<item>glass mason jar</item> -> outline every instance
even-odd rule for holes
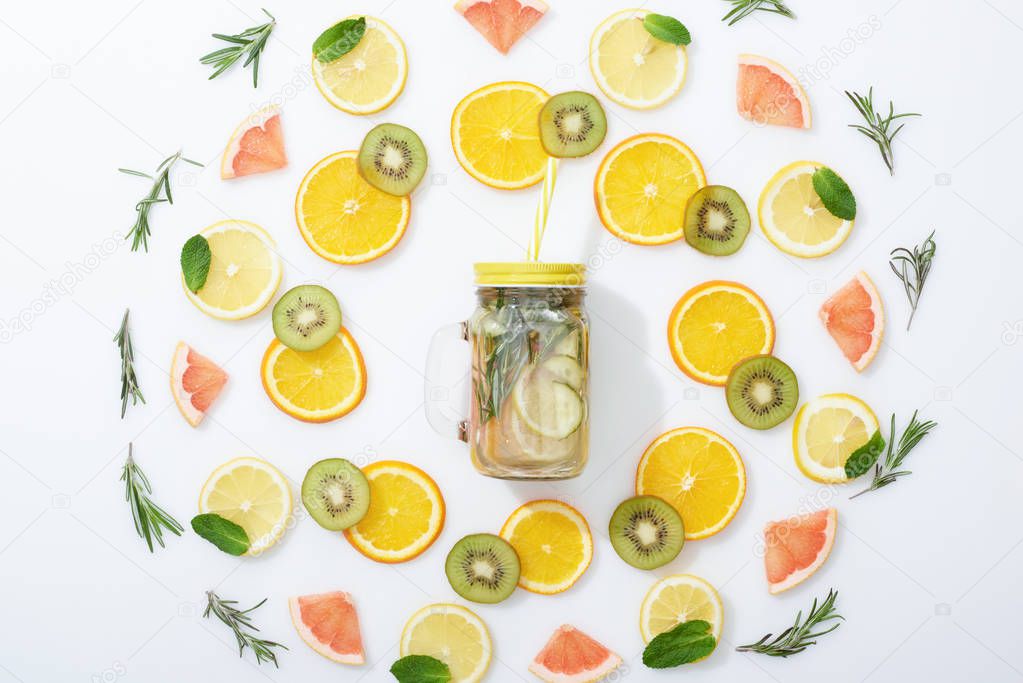
[[[584,307],[584,265],[525,262],[521,263],[480,263],[475,265],[477,308],[468,321],[459,326],[460,336],[471,344],[468,419],[456,422],[457,436],[468,443],[473,464],[484,475],[508,479],[563,479],[580,475],[588,458],[588,359],[589,327]],[[437,406],[437,396],[446,397],[436,383],[436,336],[427,370],[427,416],[434,428],[451,433]]]

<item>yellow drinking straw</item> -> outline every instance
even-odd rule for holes
[[[542,192],[535,216],[533,232],[527,254],[528,261],[538,261],[540,249],[546,226],[554,189],[557,178],[558,158],[549,156],[547,163],[547,168],[542,187]]]

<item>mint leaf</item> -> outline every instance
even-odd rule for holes
[[[844,220],[854,220],[856,213],[856,204],[855,199],[848,185],[839,175],[829,168],[821,167],[815,171],[812,177],[812,182],[814,189],[822,201],[825,207],[832,215]]]
[[[643,662],[647,667],[657,669],[670,668],[693,662],[708,656],[716,648],[716,639],[710,632],[710,624],[703,619],[684,622],[665,632],[658,635],[648,643],[643,653]]]
[[[250,542],[246,532],[241,526],[214,513],[199,514],[191,520],[191,526],[195,533],[214,545],[223,552],[236,556],[242,555],[250,549]]]
[[[424,655],[408,655],[396,661],[389,670],[400,683],[446,683],[452,679],[448,665],[440,660]]]
[[[313,55],[320,63],[328,63],[336,60],[348,53],[361,41],[366,29],[366,21],[364,16],[357,19],[346,19],[327,29],[313,43]]]
[[[210,269],[211,261],[211,253],[208,241],[201,235],[197,234],[187,240],[182,249],[180,259],[186,285],[191,292],[195,293],[204,286]]]
[[[691,36],[687,28],[678,20],[669,16],[651,13],[646,15],[643,22],[644,27],[650,35],[659,40],[675,45],[689,45],[691,41]]]
[[[846,475],[849,479],[854,479],[865,473],[875,464],[887,443],[878,429],[867,442],[852,453],[847,460],[844,467]]]

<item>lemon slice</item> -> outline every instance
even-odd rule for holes
[[[425,607],[414,614],[405,625],[400,639],[400,653],[402,657],[413,655],[424,655],[433,657],[446,663],[450,670],[452,683],[475,683],[483,678],[489,666],[492,652],[491,640],[486,625],[478,616],[466,608],[452,604],[433,604]]]
[[[547,376],[555,381],[564,383],[577,391],[582,387],[585,377],[585,372],[576,359],[569,355],[554,355],[540,364],[539,371],[542,375]]]
[[[211,265],[205,284],[195,293],[189,290],[182,274],[182,282],[186,295],[193,304],[205,313],[218,319],[237,320],[251,316],[263,309],[274,295],[281,280],[282,270],[275,243],[263,228],[249,221],[225,220],[203,229],[200,233],[208,242],[211,253]]]
[[[802,257],[819,257],[833,252],[847,239],[853,226],[853,221],[841,219],[828,212],[813,186],[811,177],[822,164],[810,161],[799,161],[782,168],[769,180],[760,197],[758,207],[759,220],[765,234],[772,243],[787,254]]]
[[[662,105],[681,90],[686,78],[687,56],[685,47],[654,39],[642,24],[649,11],[638,9],[628,9],[612,15],[597,27],[590,41],[590,68],[599,87],[614,102],[634,109],[649,109]]]
[[[199,498],[199,513],[215,513],[239,525],[245,530],[251,543],[246,555],[259,555],[278,541],[290,524],[292,517],[292,499],[289,484],[282,473],[265,460],[251,457],[242,457],[230,461],[217,468],[209,477],[203,486]]]
[[[528,456],[529,460],[535,463],[551,463],[560,462],[571,456],[579,446],[578,431],[564,439],[552,439],[538,434],[525,425],[517,410],[511,409],[503,413],[500,420],[501,432],[507,442],[514,450]]]
[[[821,483],[840,483],[848,481],[845,469],[846,461],[854,451],[865,444],[878,429],[878,421],[870,407],[857,397],[841,393],[820,396],[803,405],[797,414],[793,428],[793,448],[797,467],[808,477]]]
[[[585,415],[585,407],[580,395],[568,384],[553,378],[540,368],[522,373],[513,390],[513,397],[517,411],[525,424],[532,431],[542,436],[554,439],[563,439],[574,433],[580,427]]]
[[[381,20],[366,15],[366,30],[361,40],[350,52],[331,62],[324,64],[314,57],[312,61],[312,71],[315,83],[322,95],[335,107],[351,114],[365,115],[381,111],[392,103],[402,92],[407,78],[408,64],[404,43],[394,30]],[[347,19],[357,18],[364,15],[353,15]]]
[[[711,624],[711,633],[719,642],[723,624],[723,608],[721,600],[715,589],[702,578],[688,574],[679,574],[666,577],[652,586],[643,600],[640,612],[640,631],[645,642],[683,622],[694,620],[704,620]]]

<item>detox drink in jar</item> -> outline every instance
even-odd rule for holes
[[[475,467],[486,475],[511,479],[562,479],[580,475],[588,456],[588,323],[584,307],[583,266],[576,264],[513,263],[509,264],[476,264],[478,307],[468,323],[468,335],[472,350],[470,416],[467,437]]]

